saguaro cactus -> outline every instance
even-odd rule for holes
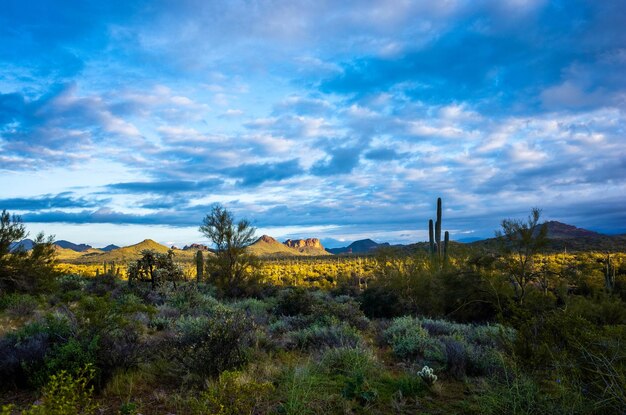
[[[448,253],[449,235],[449,231],[445,231],[443,245],[441,240],[442,220],[442,198],[437,198],[437,215],[436,219],[433,230],[433,219],[429,220],[429,242],[431,255],[435,258],[447,260]]]
[[[615,284],[615,267],[612,263],[611,254],[607,252],[605,263],[606,267],[605,272],[605,287],[608,292],[612,292],[614,288]]]
[[[203,254],[201,250],[198,250],[195,257],[196,265],[196,281],[198,284],[201,282],[203,275],[204,265],[204,261]]]
[[[430,253],[433,254],[434,254],[435,250],[434,233],[434,226],[433,221],[431,218],[429,221],[429,233]]]

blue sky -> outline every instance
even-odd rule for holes
[[[146,238],[179,245],[203,240],[196,228],[215,202],[252,221],[260,231],[280,238],[320,236],[330,247],[366,237],[398,244],[426,239],[427,220],[434,215],[436,197],[444,198],[444,226],[455,239],[492,236],[503,218],[524,218],[535,205],[543,209],[543,217],[609,233],[626,233],[626,3],[622,1],[462,0],[422,1],[117,1],[2,1],[0,20],[0,207],[21,215],[32,232],[42,230],[59,238],[96,245],[135,243]]]

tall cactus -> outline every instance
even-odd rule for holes
[[[448,258],[448,254],[449,236],[449,232],[447,231],[445,231],[444,238],[444,247],[443,252],[444,262],[447,262]]]
[[[605,262],[606,266],[605,273],[605,287],[608,292],[612,292],[614,288],[615,284],[615,266],[612,265],[611,254],[607,252],[607,256]]]
[[[445,230],[443,245],[441,240],[442,222],[442,198],[437,198],[437,215],[433,227],[433,220],[429,219],[429,237],[430,251],[433,258],[442,259],[447,262],[448,254],[449,236],[449,232]]]
[[[431,255],[434,255],[435,251],[434,232],[434,226],[433,221],[431,218],[429,221],[429,235],[430,251]]]
[[[203,276],[204,265],[204,261],[203,254],[201,250],[198,250],[195,257],[196,265],[196,281],[198,285],[201,281]]]
[[[442,252],[441,241],[442,216],[442,202],[441,198],[437,198],[437,218],[435,224],[435,237],[437,252],[437,257],[441,257]]]

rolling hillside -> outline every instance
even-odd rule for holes
[[[170,248],[160,244],[151,239],[147,239],[137,244],[112,250],[107,252],[100,250],[94,250],[91,252],[87,252],[82,255],[68,261],[69,263],[84,264],[99,264],[105,262],[127,263],[140,258],[142,250],[152,250],[161,253],[167,253]],[[174,250],[178,260],[187,261],[192,261],[195,251]]]

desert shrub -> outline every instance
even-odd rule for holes
[[[392,347],[394,354],[401,359],[413,359],[418,357],[423,354],[429,338],[428,332],[422,327],[418,319],[408,316],[395,318],[390,327],[384,333],[385,338]]]
[[[492,376],[496,375],[500,375],[504,372],[507,363],[504,354],[491,347],[469,344],[466,349],[467,353],[467,374],[471,376],[481,376],[488,375]]]
[[[59,285],[59,290],[64,292],[82,290],[87,284],[85,279],[79,275],[75,274],[68,274],[60,276],[57,280]]]
[[[447,360],[447,372],[452,376],[458,380],[462,380],[466,376],[467,360],[467,345],[462,341],[457,338],[450,336],[445,336],[438,338],[444,346]]]
[[[360,297],[361,308],[366,316],[370,318],[392,318],[404,314],[404,310],[400,298],[394,289],[382,286],[371,286],[364,290]]]
[[[347,409],[345,400],[340,395],[332,393],[328,393],[326,388],[330,380],[327,376],[320,374],[315,365],[306,365],[304,366],[290,367],[283,373],[278,382],[278,393],[281,398],[281,402],[278,408],[278,413],[289,415],[312,415],[324,413],[346,413]]]
[[[253,298],[242,299],[231,304],[231,307],[236,310],[242,310],[247,316],[249,318],[257,324],[267,324],[270,316],[269,314],[275,306],[274,302],[266,300],[261,300]]]
[[[189,284],[190,285],[185,285],[174,291],[167,297],[166,304],[178,310],[183,314],[199,316],[203,314],[210,315],[218,311],[226,310],[227,307],[221,303],[216,299],[208,294],[203,293],[196,289],[193,285]]]
[[[0,298],[0,310],[4,310],[10,317],[26,317],[32,315],[38,306],[38,301],[34,296],[27,294],[12,293],[5,295]]]
[[[138,366],[143,360],[147,360],[150,356],[145,355],[146,348],[144,344],[141,340],[141,332],[139,326],[128,325],[106,331],[105,335],[99,337],[99,347],[96,354],[96,363],[98,371],[98,380],[103,383],[111,377],[118,370],[127,370]]]
[[[373,387],[368,379],[362,373],[355,373],[354,375],[348,378],[342,391],[342,396],[347,399],[356,401],[360,406],[365,406],[374,402],[378,397],[378,391]]]
[[[47,333],[35,333],[19,343],[10,338],[6,337],[0,340],[0,374],[0,387],[6,388],[15,386],[22,387],[34,386],[30,374],[33,368],[36,370],[43,366],[44,358],[50,347],[50,339]]]
[[[478,376],[489,375],[501,375],[507,363],[501,350],[515,337],[515,331],[496,325],[479,326],[450,323],[442,320],[420,319],[407,316],[394,319],[390,326],[384,332],[384,338],[391,347],[395,355],[400,359],[421,362],[435,368],[438,372],[445,370],[453,377],[461,379],[466,375]]]
[[[489,415],[502,414],[524,415],[529,414],[569,414],[585,414],[598,413],[593,410],[588,401],[578,394],[574,394],[565,389],[552,390],[550,393],[530,377],[517,371],[515,371],[506,375],[502,381],[490,383],[484,393],[478,396],[476,413]]]
[[[52,375],[43,390],[42,396],[39,403],[22,412],[23,415],[74,415],[79,414],[86,415],[95,414],[97,407],[92,398],[93,390],[93,386],[89,386],[89,384],[95,376],[95,370],[89,365],[86,366],[74,374],[62,371],[56,374]]]
[[[283,316],[278,319],[274,321],[268,326],[268,330],[271,334],[276,335],[287,333],[287,332],[300,330],[310,326],[315,322],[315,318],[312,316],[296,315],[294,316]]]
[[[375,375],[380,368],[380,366],[375,356],[370,349],[360,346],[358,347],[346,347],[330,348],[324,351],[320,358],[319,365],[321,372],[326,374],[351,376],[353,374],[361,374],[367,377]]]
[[[247,349],[250,343],[251,322],[240,313],[225,311],[216,312],[212,317],[182,317],[177,321],[174,336],[170,343],[170,347],[164,353],[164,358],[174,360],[178,366],[180,374],[192,378],[200,378],[216,376],[225,370],[235,369],[243,365],[247,360]]]
[[[402,398],[402,399],[422,396],[428,389],[428,387],[420,377],[416,375],[415,371],[411,370],[410,372],[405,372],[401,373],[397,376],[384,376],[380,379],[382,384],[381,389],[385,389],[394,394],[394,396]]]
[[[50,349],[45,358],[45,369],[33,375],[41,380],[39,383],[43,383],[53,374],[63,371],[71,374],[75,374],[88,365],[95,369],[96,354],[99,347],[99,337],[97,336],[90,339],[69,338],[67,342],[55,345]]]
[[[463,324],[459,324],[439,319],[438,320],[427,318],[421,318],[420,323],[424,329],[426,329],[431,336],[438,336],[451,335],[457,333],[461,334],[465,334],[469,331],[468,329],[470,326]]]
[[[516,332],[514,329],[497,324],[493,325],[476,325],[470,326],[471,328],[466,331],[465,336],[470,343],[482,346],[501,349],[512,345],[516,338]]]
[[[315,299],[309,291],[302,287],[291,287],[280,291],[277,297],[277,302],[274,311],[275,314],[288,316],[303,315],[309,314],[312,312]]]
[[[345,296],[333,298],[329,296],[321,301],[316,302],[312,307],[311,313],[316,316],[319,321],[324,321],[325,317],[332,317],[362,330],[367,328],[370,324],[369,319],[366,318],[358,303],[353,299]]]
[[[148,325],[148,327],[157,331],[162,331],[167,329],[171,327],[173,320],[169,318],[157,315],[153,317],[150,321]]]
[[[115,274],[111,273],[102,273],[104,274],[99,274],[94,277],[89,279],[87,284],[85,288],[85,291],[91,294],[102,296],[111,292],[117,287],[119,282],[119,278]]]
[[[39,387],[47,380],[48,372],[45,359],[54,348],[62,345],[73,336],[74,329],[66,316],[56,313],[47,315],[40,320],[28,324],[15,331],[4,336],[0,341],[0,383],[2,387],[12,386],[29,387]]]
[[[626,303],[616,296],[611,296],[601,293],[592,298],[587,298],[580,296],[574,296],[567,301],[568,313],[578,316],[596,325],[613,325],[626,324]]]
[[[193,408],[193,412],[201,414],[209,413],[217,415],[230,415],[267,413],[275,387],[269,382],[258,382],[240,372],[232,371],[225,371],[220,375],[218,380],[212,383],[200,396]]]
[[[329,325],[321,325],[315,324],[307,328],[293,332],[287,333],[288,342],[287,345],[293,347],[305,350],[317,350],[326,348],[341,347],[355,347],[361,344],[362,340],[358,331],[349,325],[337,322],[337,324]]]

